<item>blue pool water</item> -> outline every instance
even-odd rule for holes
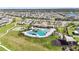
[[[45,34],[49,31],[46,29],[36,29],[38,30],[33,30],[28,32],[28,34],[33,35],[37,35],[42,36],[47,35]]]

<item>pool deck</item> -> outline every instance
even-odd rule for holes
[[[50,28],[46,34],[47,35],[42,36],[36,35],[31,35],[27,33],[30,31],[23,32],[22,33],[26,36],[33,37],[42,38],[50,36],[50,35],[56,31],[56,29],[54,28]],[[31,31],[33,30],[29,30]]]

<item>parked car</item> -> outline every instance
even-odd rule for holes
[[[77,27],[73,33],[73,34],[78,35],[79,35],[79,27]]]

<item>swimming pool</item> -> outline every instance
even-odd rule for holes
[[[26,32],[31,35],[43,36],[46,35],[47,31],[48,33],[48,29],[36,29]]]
[[[56,29],[52,28],[51,29],[43,28],[36,28],[32,29],[28,31],[22,32],[25,36],[34,37],[42,38],[50,36],[52,33],[56,31]]]

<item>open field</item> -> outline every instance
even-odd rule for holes
[[[37,51],[42,50],[40,51],[45,50],[43,51],[48,50],[60,50],[61,48],[62,47],[51,46],[51,40],[54,40],[58,37],[52,36],[51,36],[48,38],[39,39],[37,38],[26,37],[20,34],[18,33],[20,32],[14,32],[14,31],[9,33],[1,39],[2,44],[7,47],[11,50],[15,51],[13,50],[17,51],[15,50],[19,50],[26,51],[24,50],[28,51],[27,50],[31,51],[29,50],[33,51]]]
[[[14,23],[10,23],[12,24],[8,24],[2,27],[0,27],[0,33],[4,33],[7,32],[5,31],[14,26]]]

